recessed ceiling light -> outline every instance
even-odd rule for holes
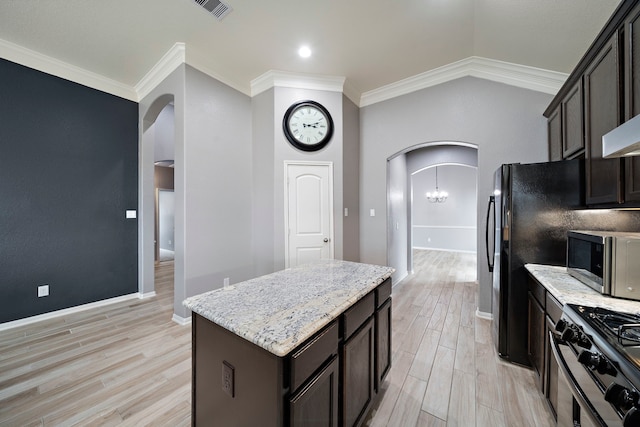
[[[307,58],[311,56],[311,49],[307,46],[302,46],[298,51],[299,56],[303,58]]]

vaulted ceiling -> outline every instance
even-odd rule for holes
[[[569,74],[618,5],[619,0],[259,0],[224,0],[233,10],[220,21],[192,0],[1,0],[0,5],[0,57],[8,57],[2,53],[20,47],[131,87],[135,86],[176,42],[185,43],[187,64],[192,61],[220,80],[249,95],[252,80],[271,70],[318,75],[343,76],[356,92],[364,93],[472,56],[487,58]],[[311,58],[303,59],[296,54],[301,44],[309,45],[313,51]]]

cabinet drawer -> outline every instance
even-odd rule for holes
[[[375,307],[375,297],[374,292],[368,294],[355,304],[343,314],[343,336],[345,341],[371,316],[373,315]]]
[[[387,300],[391,296],[392,288],[391,278],[387,278],[384,282],[377,287],[375,291],[376,295],[376,309],[380,308]]]
[[[547,292],[546,299],[546,309],[547,315],[551,318],[555,325],[561,317],[562,311],[562,306],[551,294]]]
[[[533,295],[537,301],[542,307],[544,310],[545,306],[545,299],[546,289],[535,279],[529,275],[528,286],[530,291]]]
[[[291,357],[291,391],[294,391],[301,385],[327,360],[333,355],[336,355],[338,350],[339,331],[337,322],[333,322],[332,324],[297,351]]]

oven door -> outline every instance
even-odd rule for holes
[[[557,421],[558,427],[589,427],[593,426],[600,427],[623,427],[622,420],[611,405],[605,401],[603,393],[587,369],[579,362],[573,349],[550,331],[550,341],[553,356],[558,365],[558,388]]]

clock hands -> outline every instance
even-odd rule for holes
[[[319,122],[314,122],[316,123],[306,124],[308,123],[303,123],[303,128],[311,127],[316,128],[320,127],[319,126]]]

